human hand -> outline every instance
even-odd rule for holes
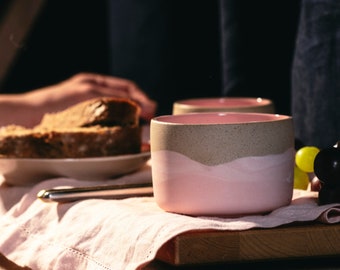
[[[105,96],[110,96],[128,98],[132,99],[140,105],[141,109],[141,118],[145,120],[150,120],[155,114],[157,103],[152,100],[133,82],[126,79],[92,73],[79,73],[66,80],[54,85],[42,88],[28,93],[29,97],[46,111],[57,111],[65,109],[70,106],[88,99]]]

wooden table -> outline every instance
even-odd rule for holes
[[[304,223],[268,229],[254,229],[243,231],[195,231],[182,234],[175,237],[162,246],[157,255],[156,258],[161,261],[174,266],[211,264],[222,263],[254,262],[304,258],[305,259],[319,257],[333,257],[340,256],[340,224],[331,225],[317,224],[315,222],[308,224]],[[340,268],[340,258],[339,260],[339,270]]]

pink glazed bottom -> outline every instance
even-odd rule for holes
[[[185,156],[176,152],[168,151],[158,151],[152,152],[152,176],[153,180],[154,194],[157,204],[165,211],[196,216],[200,215],[235,216],[266,213],[283,206],[290,204],[292,198],[293,188],[293,165],[294,149],[289,149],[285,153],[258,157],[250,157],[240,158],[231,162],[214,166],[208,166],[192,160]]]

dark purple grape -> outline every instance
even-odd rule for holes
[[[320,191],[320,190],[322,187],[322,183],[316,176],[310,181],[310,185],[311,191],[316,191],[316,192]]]
[[[328,186],[340,186],[340,148],[331,147],[327,148],[321,150],[316,156],[314,160],[314,172],[321,182]]]
[[[318,203],[319,205],[323,205],[333,203],[340,203],[340,186],[332,187],[328,187],[327,185],[323,185],[319,191],[318,196]]]

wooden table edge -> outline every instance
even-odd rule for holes
[[[259,228],[241,231],[220,231],[214,230],[206,231],[193,231],[184,233],[174,237],[160,248],[156,256],[156,259],[175,266],[184,265],[236,262],[244,262],[300,258],[304,258],[322,256],[333,256],[340,255],[340,224],[323,224],[312,222],[314,223],[297,223],[270,229],[263,228]]]

